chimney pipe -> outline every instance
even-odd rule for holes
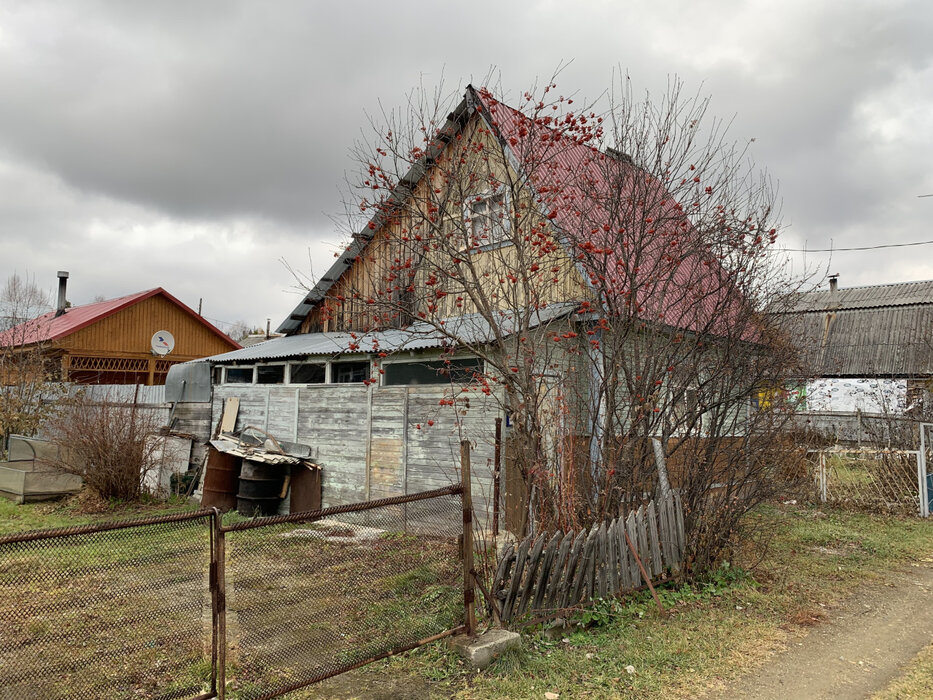
[[[57,317],[63,315],[66,309],[66,293],[67,281],[69,277],[69,273],[66,271],[58,271],[57,276],[59,280],[57,307],[55,316]]]
[[[271,328],[271,319],[267,317],[266,333],[265,335],[267,340],[270,339],[271,335],[270,336]]]

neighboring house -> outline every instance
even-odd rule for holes
[[[785,301],[775,319],[801,351],[801,364],[806,373],[793,388],[803,398],[794,419],[797,425],[840,443],[898,445],[912,450],[916,445],[916,420],[929,420],[931,388],[933,379],[933,280],[842,288],[834,275],[828,289],[795,294]]]
[[[544,401],[578,387],[581,395],[568,421],[593,444],[602,420],[592,372],[577,371],[573,358],[600,352],[601,313],[637,314],[640,323],[661,327],[678,342],[685,335],[730,331],[746,308],[717,261],[698,248],[690,248],[691,223],[663,185],[638,169],[621,153],[597,150],[566,135],[559,145],[560,157],[544,164],[537,144],[561,140],[548,125],[534,124],[484,91],[470,89],[414,166],[395,186],[375,214],[278,329],[287,336],[212,357],[214,425],[227,398],[239,398],[238,429],[252,424],[286,440],[308,443],[323,469],[323,506],[328,506],[443,486],[456,480],[460,440],[472,440],[478,510],[491,514],[497,418],[507,434],[511,418],[501,383],[491,380],[467,389],[471,376],[489,375],[483,345],[543,340],[558,350],[531,368],[517,361],[513,372],[533,371]],[[610,225],[618,227],[610,200],[623,197],[632,204],[638,225],[646,229],[649,244],[639,251],[641,273],[611,241]],[[473,144],[459,180],[437,177],[435,169],[454,157],[446,147],[462,140]],[[515,483],[522,481],[505,460],[506,522],[515,530],[522,519]],[[440,276],[483,285],[486,304],[440,285]],[[646,220],[640,200],[654,197],[665,221]],[[526,284],[519,286],[508,272],[532,252],[534,257],[522,271]],[[755,343],[754,331],[739,331],[739,342]],[[445,258],[431,238],[455,253]],[[412,221],[423,201],[423,221]],[[676,375],[664,362],[665,377]],[[564,421],[555,409],[553,421]]]
[[[796,294],[781,315],[782,323],[803,353],[804,364],[812,378],[806,387],[807,407],[812,410],[885,412],[900,413],[919,409],[933,375],[933,281],[909,282],[845,288],[839,288],[837,279],[832,277],[828,289]]]
[[[73,307],[66,307],[64,284],[68,274],[60,274],[59,302],[55,310],[0,333],[0,346],[15,353],[39,351],[63,381],[84,384],[164,384],[169,368],[175,364],[239,348],[237,343],[162,288],[157,288],[114,299]]]

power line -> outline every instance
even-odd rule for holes
[[[909,247],[933,244],[933,240],[906,243],[890,244],[885,244],[870,246],[839,248],[809,249],[795,249],[785,248],[784,251],[789,252],[836,252],[859,251],[883,249],[888,248]]]

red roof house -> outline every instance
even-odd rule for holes
[[[163,384],[169,368],[173,364],[240,348],[239,344],[162,288],[158,287],[118,298],[74,307],[65,308],[63,288],[59,295],[59,308],[0,333],[0,347],[22,352],[37,350],[60,365],[62,381],[95,384]]]

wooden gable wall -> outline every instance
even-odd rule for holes
[[[168,358],[177,361],[194,359],[232,350],[237,348],[215,333],[191,315],[161,294],[157,294],[94,323],[58,341],[55,346],[71,354],[79,353],[100,356],[152,358],[150,344],[152,335],[159,330],[169,331],[175,339],[175,348]]]
[[[401,327],[417,319],[420,313],[428,312],[434,319],[476,312],[467,295],[451,288],[433,308],[426,310],[425,287],[430,268],[449,265],[445,253],[431,250],[428,229],[433,228],[434,234],[462,226],[463,202],[471,192],[481,190],[490,177],[500,182],[519,182],[519,177],[507,162],[501,147],[479,116],[474,114],[461,131],[461,138],[452,140],[458,148],[447,147],[438,157],[437,164],[417,185],[397,217],[375,232],[371,241],[331,287],[326,298],[312,309],[301,325],[300,333],[342,330],[369,330],[374,328]],[[461,265],[468,279],[479,280],[493,308],[517,308],[529,304],[540,304],[587,298],[587,290],[571,259],[559,245],[545,257],[531,257],[537,252],[518,235],[519,245],[509,245],[468,253]],[[392,306],[398,302],[398,283],[390,280],[392,262],[412,260],[417,268],[415,300],[409,314],[388,313],[384,301],[393,293]],[[510,194],[519,230],[526,231],[538,226],[545,228],[530,191],[517,187]],[[509,279],[508,271],[529,267],[534,262],[541,271],[526,289]],[[435,215],[436,224],[428,223],[427,207],[439,201],[447,208]],[[482,145],[466,154],[467,162],[454,163],[450,160],[464,158],[464,143]],[[459,172],[459,182],[445,182],[445,173]]]

